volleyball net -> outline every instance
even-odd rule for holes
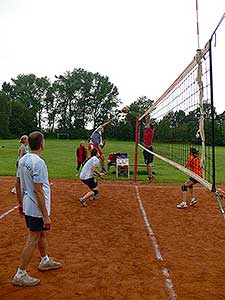
[[[210,190],[215,190],[214,131],[214,110],[212,98],[212,90],[211,69],[210,42],[208,42],[202,50],[198,49],[192,61],[157,101],[156,101],[138,118],[136,134],[136,141],[139,146],[143,148],[143,134],[147,119],[149,118],[155,130],[153,154],[158,158],[169,164],[199,181],[203,185]],[[196,148],[199,152],[199,156],[201,161],[202,177],[200,177],[191,171],[183,167],[189,155],[189,150],[191,147]]]

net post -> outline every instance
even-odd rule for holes
[[[137,173],[137,169],[138,153],[138,142],[139,134],[138,136],[139,130],[139,117],[137,114],[136,119],[136,126],[135,141],[135,154],[134,169],[134,181],[136,184]]]
[[[212,129],[212,190],[213,192],[216,191],[215,176],[215,129],[214,120],[215,116],[214,107],[214,103],[213,84],[213,80],[212,61],[212,37],[209,42],[209,54],[210,72],[210,79],[211,83],[210,90],[211,108]]]

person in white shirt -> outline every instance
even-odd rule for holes
[[[94,175],[101,177],[99,178],[103,178],[105,174],[103,172],[99,172],[97,168],[98,168],[99,164],[99,158],[97,157],[98,153],[97,149],[93,148],[91,151],[91,156],[85,163],[81,171],[80,176],[80,180],[89,187],[90,191],[85,194],[84,196],[79,199],[80,203],[85,207],[87,206],[87,201],[86,203],[86,199],[95,200],[99,192],[98,190],[96,178],[95,180]]]
[[[39,132],[32,132],[28,138],[31,151],[25,155],[19,160],[16,185],[17,196],[19,203],[19,212],[21,216],[25,216],[25,220],[29,231],[26,243],[22,252],[19,267],[15,275],[12,280],[13,285],[20,286],[34,286],[40,283],[39,279],[29,276],[26,269],[32,257],[34,251],[37,245],[41,256],[41,260],[39,266],[39,271],[45,271],[53,269],[58,269],[63,265],[59,262],[55,261],[47,255],[47,243],[46,230],[49,230],[51,222],[50,215],[50,203],[51,201],[47,167],[44,161],[40,156],[45,146],[45,142],[43,134]]]

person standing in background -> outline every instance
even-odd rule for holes
[[[84,163],[88,157],[87,152],[87,150],[85,146],[85,143],[82,141],[79,146],[76,151],[77,161],[76,176],[80,175],[79,174],[79,171],[82,164],[82,167]]]
[[[154,156],[153,154],[149,152],[150,151],[154,152],[153,151],[153,148],[152,143],[154,135],[154,129],[149,117],[146,117],[146,127],[144,131],[143,141],[144,147],[147,149],[143,151],[144,160],[147,167],[148,179],[150,183],[153,179],[154,177],[152,170],[152,164]],[[149,151],[147,151],[148,149]]]
[[[16,170],[18,167],[18,163],[21,157],[28,153],[29,152],[28,147],[28,136],[26,135],[24,135],[20,137],[19,143],[20,145],[18,149],[18,155],[16,163]],[[16,187],[13,187],[11,191],[11,192],[16,194]]]

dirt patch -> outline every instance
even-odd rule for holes
[[[196,189],[198,202],[196,207],[189,207],[184,210],[177,210],[176,205],[181,199],[181,190],[179,185],[165,185],[157,186],[153,184],[139,184],[138,189],[143,206],[162,255],[163,261],[157,260],[152,242],[141,212],[135,187],[132,183],[115,181],[99,181],[100,198],[94,203],[88,202],[88,208],[81,207],[77,199],[88,190],[85,186],[77,180],[52,180],[52,209],[51,218],[53,222],[49,237],[49,254],[63,263],[63,269],[42,273],[38,271],[39,254],[37,249],[27,271],[32,275],[41,279],[41,285],[31,288],[12,287],[11,279],[16,270],[27,233],[24,221],[15,210],[0,220],[1,230],[1,242],[0,255],[1,259],[0,292],[0,300],[28,300],[36,299],[57,300],[61,299],[100,300],[169,300],[169,294],[162,271],[163,266],[167,268],[178,299],[187,300],[214,300],[225,299],[224,290],[225,255],[224,248],[225,239],[224,222],[213,194],[200,187]],[[10,191],[14,183],[14,178],[0,177],[0,216],[4,213],[17,205],[17,198]]]

